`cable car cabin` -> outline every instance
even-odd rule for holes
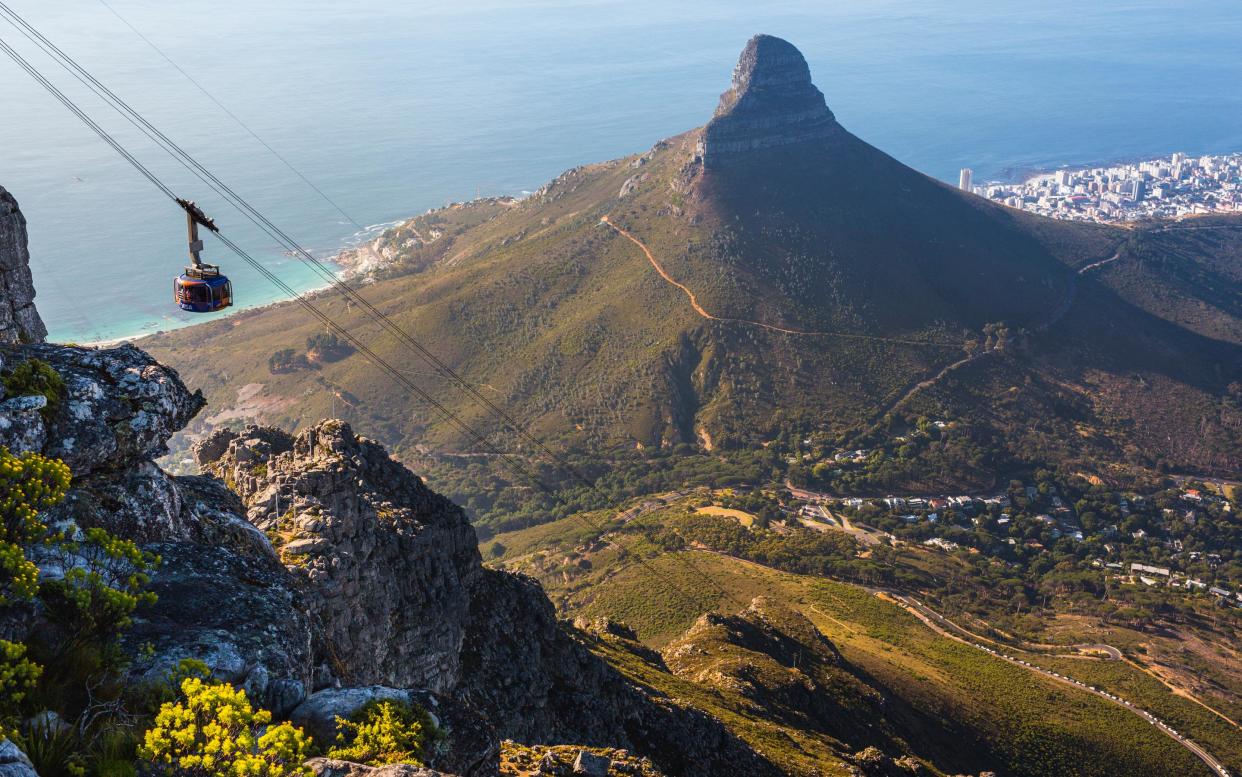
[[[216,312],[232,305],[232,294],[231,283],[227,277],[220,273],[217,266],[204,264],[185,268],[185,272],[174,281],[174,299],[182,310],[199,313]]]

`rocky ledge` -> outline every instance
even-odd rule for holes
[[[734,70],[731,88],[722,95],[714,117],[703,130],[699,149],[705,168],[722,166],[752,151],[823,140],[832,137],[840,129],[821,92],[814,86],[806,60],[796,47],[782,39],[767,35],[756,35],[745,47]]]

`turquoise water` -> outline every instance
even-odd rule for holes
[[[239,0],[110,0],[111,4],[315,181],[363,226],[382,224],[452,201],[483,194],[520,194],[572,166],[643,150],[659,139],[700,124],[709,116],[746,38],[759,31],[785,36],[801,48],[838,118],[851,130],[924,172],[955,182],[959,167],[972,166],[978,179],[1021,168],[1169,153],[1214,153],[1242,149],[1242,5],[1214,0],[1083,2],[1064,0],[786,2],[457,0],[446,2]],[[182,324],[187,318],[170,306],[170,282],[185,260],[182,214],[6,59],[0,59],[0,183],[16,194],[30,222],[32,261],[40,308],[55,339],[81,341],[132,335]],[[95,0],[7,0],[14,7],[301,242],[324,257],[357,238],[357,230],[182,79]],[[316,286],[314,278],[121,120],[78,90],[48,62],[34,58],[181,194],[198,200],[237,241],[300,289]],[[241,306],[276,300],[276,290],[208,240],[208,254],[232,274]],[[17,44],[16,32],[0,23],[0,37]]]

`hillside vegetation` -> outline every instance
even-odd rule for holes
[[[739,536],[765,532],[744,528],[727,517],[686,514],[677,504],[624,522],[575,517],[498,537],[501,565],[537,575],[565,618],[624,623],[645,646],[659,650],[660,659],[607,638],[596,651],[643,682],[707,706],[744,738],[769,753],[780,752],[784,767],[806,775],[823,766],[806,756],[823,751],[848,761],[868,746],[894,757],[910,755],[946,771],[993,769],[1010,775],[1207,774],[1204,765],[1138,716],[1113,704],[937,634],[883,592],[824,578],[823,568],[835,577],[865,573],[867,557],[841,534],[824,546],[819,564],[805,551],[783,555],[777,547],[799,535],[783,532],[747,542]],[[1242,743],[1234,727],[1124,662],[1036,654],[1026,655],[1034,662],[1122,695],[1188,732],[1227,762],[1242,763]],[[897,583],[906,588],[946,573],[943,563],[919,570],[917,562]],[[772,726],[792,739],[773,751]],[[821,750],[808,748],[806,738],[819,736]],[[960,744],[948,751],[936,747],[947,740]],[[773,568],[806,570],[797,574]]]

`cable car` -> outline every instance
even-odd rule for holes
[[[174,282],[174,301],[183,310],[198,313],[216,312],[232,305],[232,288],[229,278],[221,273],[218,266],[203,263],[201,257],[203,243],[197,231],[200,225],[215,233],[219,228],[191,201],[177,199],[178,203],[186,210],[189,251],[192,262]]]

